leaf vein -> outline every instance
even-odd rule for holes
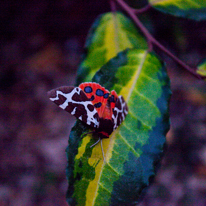
[[[135,89],[134,91],[140,96],[144,99],[149,103],[150,103],[152,107],[153,107],[157,110],[159,111],[156,105],[147,97],[146,96]]]
[[[153,128],[147,124],[141,119],[136,116],[132,115],[134,114],[129,111],[128,114],[132,116],[130,117],[132,117],[136,120],[140,122],[142,122],[140,123],[146,127],[148,127],[148,130]],[[125,123],[124,125],[126,125]],[[129,128],[128,126],[127,128]],[[130,130],[131,130],[131,129],[130,128]]]
[[[102,182],[99,182],[99,187],[103,187],[101,188],[103,189],[109,193],[110,194],[111,194],[111,190],[110,192],[106,187],[102,186],[104,185],[100,183]]]
[[[116,169],[111,166],[112,165],[108,163],[107,165],[118,175],[121,175]]]
[[[154,83],[159,83],[157,79],[153,78],[145,73],[143,72],[142,71],[142,76],[143,76],[151,81],[156,82]]]
[[[124,141],[126,145],[133,153],[136,157],[139,157],[139,155],[136,151],[129,143],[122,135],[120,131],[119,135],[120,133],[119,137],[120,136],[123,141]]]

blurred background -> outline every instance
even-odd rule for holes
[[[77,68],[81,60],[84,44],[89,28],[99,14],[110,11],[109,1],[60,0],[56,1],[42,0],[29,1],[21,0],[8,0],[0,3],[0,116],[0,206],[67,206],[65,195],[68,186],[65,174],[65,169],[67,164],[65,150],[67,146],[70,130],[76,119],[60,109],[49,100],[46,94],[48,90],[64,85],[74,85]],[[157,49],[157,53],[166,61],[173,93],[170,104],[171,128],[167,136],[167,149],[160,168],[154,182],[147,191],[140,206],[163,205],[195,205],[202,206],[206,205],[206,84],[192,76]],[[164,45],[188,64],[194,67],[206,57],[206,22],[198,22],[170,16],[151,9],[147,14],[143,14],[140,19],[154,36]],[[144,6],[145,0],[137,2],[139,6]],[[137,6],[136,1],[127,1],[132,5]]]

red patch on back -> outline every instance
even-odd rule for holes
[[[84,92],[86,95],[90,100],[96,109],[100,118],[104,117],[110,119],[111,119],[112,113],[111,114],[110,104],[108,104],[108,100],[110,95],[109,94],[110,92],[103,87],[97,83],[83,83],[79,85],[79,89],[80,87]],[[108,108],[109,105],[109,110]]]

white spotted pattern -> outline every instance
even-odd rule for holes
[[[112,119],[114,123],[114,125],[113,129],[115,130],[121,123],[125,118],[128,113],[128,112],[127,108],[126,103],[123,98],[122,96],[118,96],[120,97],[118,98],[120,102],[121,108],[122,109],[118,109],[115,105],[114,110],[114,111],[112,115]],[[116,115],[116,116],[115,118],[114,112],[118,113]],[[122,121],[118,122],[118,118],[122,119],[120,120]]]
[[[75,103],[73,104],[83,105],[86,111],[87,118],[87,122],[85,122],[89,125],[91,125],[91,123],[93,123],[95,128],[98,128],[99,126],[99,120],[93,117],[97,114],[98,116],[98,113],[95,108],[93,111],[91,111],[88,109],[88,105],[92,105],[93,106],[91,103],[91,101],[76,101],[72,100],[73,95],[76,94],[80,95],[80,91],[83,91],[80,88],[76,87],[69,93],[63,93],[62,91],[58,90],[56,92],[56,97],[52,98],[49,99],[52,101],[60,100],[58,96],[59,94],[65,97],[66,99],[63,104],[60,104],[59,107],[65,110],[69,103]],[[75,107],[71,113],[73,115],[75,114],[77,107]],[[81,120],[82,120],[82,116],[77,117]]]

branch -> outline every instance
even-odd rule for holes
[[[147,11],[151,8],[151,5],[149,4],[144,7],[140,9],[136,9],[130,8],[135,12],[133,13],[139,14],[143,13]]]
[[[119,5],[124,9],[133,20],[137,26],[138,26],[145,36],[147,40],[148,44],[148,50],[151,51],[152,51],[153,47],[153,44],[160,48],[160,49],[175,61],[181,66],[184,68],[193,75],[197,78],[200,79],[204,79],[204,77],[196,73],[194,69],[193,69],[187,65],[177,57],[173,54],[166,48],[155,39],[149,32],[146,28],[141,22],[138,18],[135,13],[136,10],[130,7],[122,0],[116,0]]]

